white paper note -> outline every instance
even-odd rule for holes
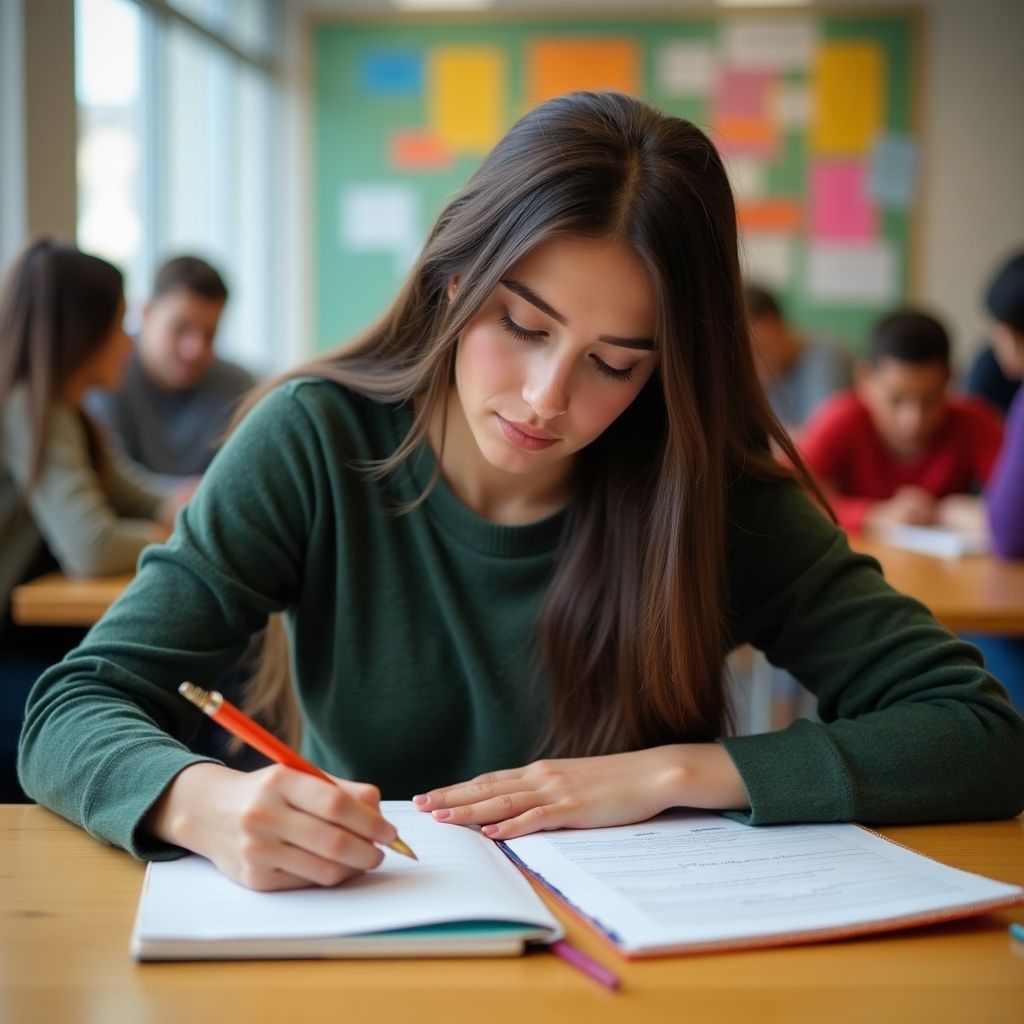
[[[819,38],[819,29],[813,22],[787,19],[783,21],[744,20],[725,23],[722,30],[724,49],[729,65],[736,68],[780,71],[807,70],[811,65]]]
[[[706,97],[711,93],[715,83],[718,66],[717,57],[710,43],[701,41],[674,40],[665,43],[658,50],[656,67],[660,89],[667,95],[675,97]]]
[[[793,281],[795,244],[793,235],[777,233],[747,232],[740,236],[740,255],[745,278],[776,290],[787,290]]]
[[[889,242],[882,240],[876,242],[843,244],[833,243],[813,243],[808,246],[806,291],[812,301],[824,303],[842,302],[852,305],[890,305],[895,303],[899,294],[899,275],[895,250]]]

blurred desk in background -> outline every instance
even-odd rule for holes
[[[940,558],[889,546],[877,540],[860,536],[850,536],[849,541],[852,549],[874,556],[881,565],[886,579],[895,589],[914,597],[926,605],[940,622],[952,631],[1001,635],[1024,636],[1024,561],[1003,561],[992,555],[968,555],[956,558]]]
[[[131,581],[133,574],[129,573],[89,579],[72,579],[59,572],[52,572],[20,585],[13,590],[11,598],[11,614],[14,623],[25,626],[90,626],[96,622]]]

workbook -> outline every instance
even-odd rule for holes
[[[148,865],[132,940],[132,955],[141,960],[315,957],[492,956],[520,954],[528,943],[549,943],[563,936],[562,927],[527,882],[517,864],[628,957],[822,941],[970,916],[1024,903],[1024,889],[941,865],[855,825],[835,824],[750,827],[719,815],[675,811],[638,825],[546,832],[496,844],[474,829],[438,823],[406,802],[383,802],[382,811],[420,858],[415,862],[388,851],[381,867],[337,887],[259,894],[230,881],[206,860],[196,856]]]

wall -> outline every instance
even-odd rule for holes
[[[872,6],[919,8],[925,12],[921,92],[925,100],[921,123],[926,161],[918,219],[917,267],[911,277],[915,300],[937,310],[949,324],[959,364],[965,365],[986,327],[980,300],[985,281],[1004,254],[1024,246],[1024,136],[1017,127],[1024,90],[1024,60],[1019,47],[1024,35],[1024,4],[1017,0],[927,0],[914,4],[895,4],[881,0],[829,0],[816,6],[854,9]],[[395,14],[387,0],[286,0],[293,33],[308,33],[312,19],[356,13]],[[537,11],[624,8],[630,10],[696,7],[706,12],[709,2],[686,3],[682,0],[639,0],[634,4],[603,0],[498,0],[496,10]],[[308,180],[292,181],[291,188],[307,196],[311,187]],[[309,46],[293,49],[295,56],[308,61]],[[308,79],[308,66],[291,72],[300,80]],[[311,260],[308,248],[301,258]]]
[[[943,313],[953,333],[960,363],[964,366],[986,327],[981,297],[995,265],[1008,253],[1024,249],[1024,132],[1020,128],[1024,98],[1024,4],[1014,0],[935,0],[928,5],[924,93],[928,103],[923,120],[928,167],[921,218],[919,297]]]
[[[68,239],[74,238],[76,221],[76,116],[74,82],[73,0],[0,0],[0,265],[4,265],[29,238],[44,232]]]

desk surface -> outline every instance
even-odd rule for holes
[[[866,537],[851,537],[850,542],[855,549],[874,556],[881,564],[885,577],[893,587],[916,598],[929,607],[938,620],[953,631],[1024,636],[1024,561],[1004,562],[991,555],[974,555],[951,559],[944,559],[892,547]]]
[[[14,588],[11,597],[12,620],[20,625],[69,626],[90,626],[97,621],[132,579],[132,573],[87,579],[72,579],[59,572],[51,572]]]
[[[577,922],[567,921],[571,939],[621,974],[623,991],[610,994],[545,952],[500,960],[320,961],[135,965],[128,957],[129,938],[144,866],[37,806],[2,805],[0,813],[0,1017],[6,1023],[100,1024],[215,1021],[219,1024],[383,1022],[402,1024],[554,1021],[558,1024],[669,1021],[772,1024],[776,1022],[885,1020],[1019,1022],[1024,999],[1024,946],[1009,939],[1008,922],[1024,922],[1024,909],[864,939],[781,949],[711,954],[630,963],[619,959]],[[1024,885],[1024,817],[1012,821],[884,829],[891,838],[954,866]]]

